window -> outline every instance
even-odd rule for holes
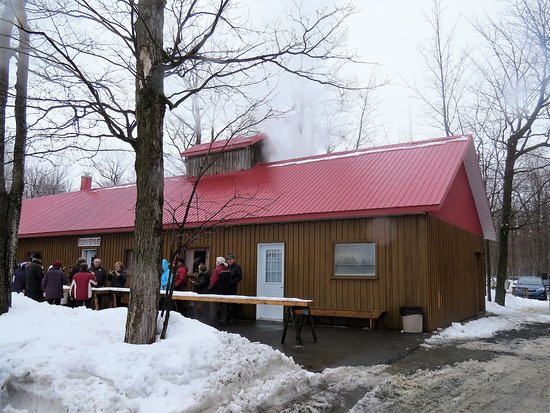
[[[353,277],[370,276],[376,276],[376,259],[375,261],[376,252],[375,243],[336,243],[334,246],[334,276],[349,276]]]
[[[282,257],[282,250],[274,249],[266,250],[265,263],[265,277],[266,277],[265,281],[268,283],[282,283],[282,266],[283,262]]]

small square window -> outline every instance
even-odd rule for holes
[[[376,276],[376,264],[375,260],[376,252],[375,243],[336,243],[334,246],[334,276],[341,276],[359,277],[363,276]]]

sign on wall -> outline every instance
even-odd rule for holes
[[[101,237],[92,237],[90,238],[79,238],[78,241],[78,247],[100,247]]]

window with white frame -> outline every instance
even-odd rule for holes
[[[334,243],[334,276],[360,277],[367,276],[376,276],[376,248],[375,243]]]

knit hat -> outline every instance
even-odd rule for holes
[[[40,252],[37,252],[33,255],[32,260],[33,261],[39,263],[41,263],[42,257]]]
[[[52,263],[52,267],[61,268],[62,266],[62,262],[59,260],[54,260]]]
[[[225,258],[223,257],[217,257],[216,260],[216,265],[221,265],[219,264],[227,265],[225,261]]]

